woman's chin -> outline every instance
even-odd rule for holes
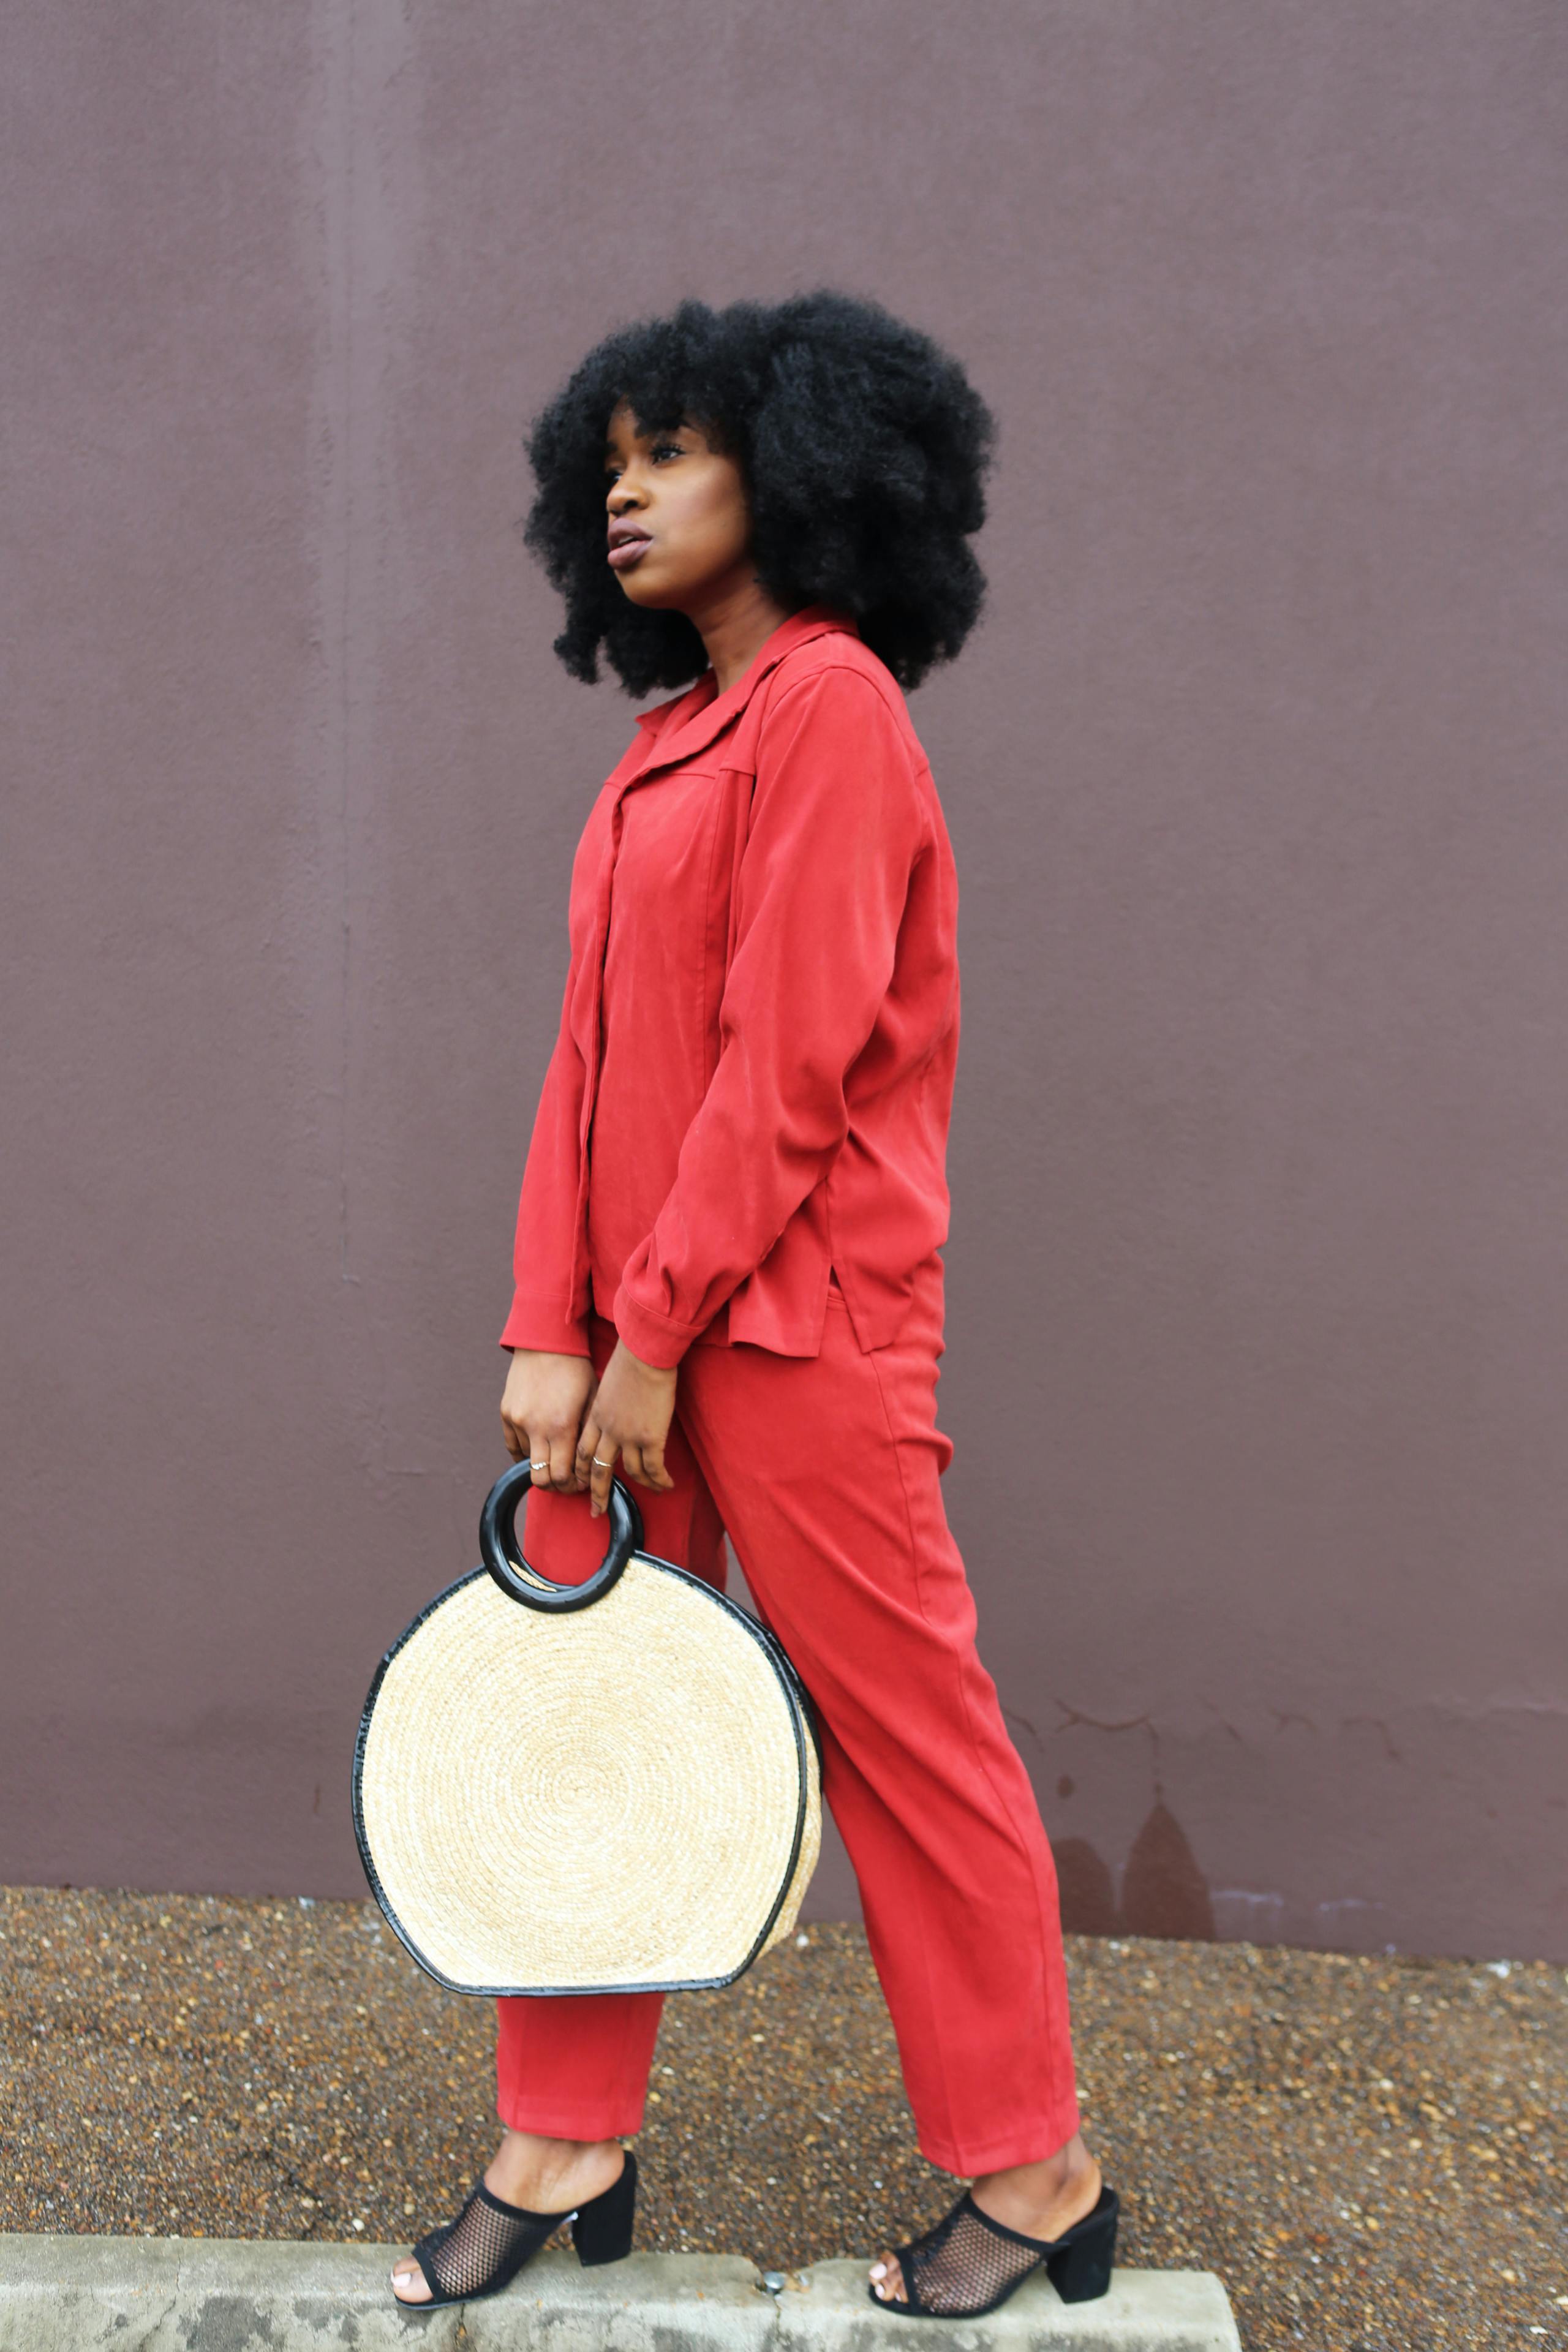
[[[652,578],[647,576],[646,569],[649,559],[646,557],[635,566],[616,572],[617,583],[627,600],[638,605],[655,609],[667,607],[680,601],[679,583],[673,588],[668,578],[661,579],[657,564]]]
[[[616,575],[626,599],[643,608],[689,613],[703,604],[725,583],[726,573],[723,569],[693,576],[683,571],[674,572],[668,563],[657,562],[651,573],[647,568],[650,559],[646,558],[637,565]]]

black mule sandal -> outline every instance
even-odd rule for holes
[[[609,2263],[624,2258],[631,2250],[637,2188],[637,2158],[628,2148],[621,2174],[608,2189],[577,2208],[540,2214],[500,2200],[481,2182],[470,2192],[456,2219],[424,2236],[411,2251],[431,2291],[427,2302],[410,2301],[394,2292],[396,2302],[415,2313],[500,2293],[563,2222],[570,2220],[574,2248],[583,2267]]]
[[[1105,2294],[1110,2285],[1119,2210],[1117,2193],[1102,2185],[1098,2201],[1089,2212],[1053,2241],[1037,2241],[1002,2224],[977,2206],[968,2190],[932,2228],[896,2252],[908,2301],[882,2297],[869,2283],[868,2294],[879,2309],[906,2315],[972,2318],[995,2310],[1042,2263],[1062,2303],[1084,2302]]]

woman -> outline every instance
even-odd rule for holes
[[[934,1423],[948,1205],[944,1162],[959,1026],[955,873],[939,800],[900,690],[961,649],[984,587],[968,539],[981,524],[992,419],[953,359],[874,305],[824,292],[773,305],[684,306],[598,345],[536,424],[529,446],[539,490],[527,530],[567,608],[556,651],[574,676],[595,680],[601,649],[629,692],[684,688],[649,711],[591,811],[573,866],[567,994],[521,1182],[502,1420],[509,1451],[532,1465],[527,1555],[549,1577],[579,1581],[598,1564],[611,1475],[638,1483],[647,1549],[721,1586],[724,1530],[816,1706],[827,1797],[854,1864],[923,2154],[974,2185],[925,2236],[871,2264],[872,2298],[901,2312],[969,2315],[991,2308],[1042,2262],[1068,2300],[1105,2292],[1118,2209],[1079,2134],[1054,1867],[1030,1787],[974,1647],[974,1610],[938,1488],[953,1448]],[[494,2292],[569,2214],[584,2260],[613,2260],[629,2247],[637,2168],[620,2141],[638,2131],[661,1995],[503,1999],[498,2005],[500,2148],[458,2215],[394,2270],[399,2298],[416,2304]]]

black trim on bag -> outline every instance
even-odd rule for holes
[[[736,1981],[757,1959],[784,1906],[798,1866],[807,1807],[808,1783],[805,1736],[809,1731],[820,1790],[821,1740],[810,1698],[776,1636],[726,1595],[689,1571],[638,1548],[618,1563],[616,1577],[634,1559],[690,1585],[736,1620],[764,1653],[784,1696],[795,1740],[798,1791],[795,1821],[788,1863],[761,1932],[744,1959],[729,1973],[707,1979],[563,1986],[471,1985],[450,1979],[424,1954],[394,1909],[372,1857],[363,1813],[363,1776],[366,1745],[375,1703],[391,1664],[425,1622],[451,1598],[481,1577],[500,1582],[484,1564],[456,1580],[425,1606],[391,1645],[379,1662],[362,1712],[352,1767],[352,1811],[356,1844],[372,1895],[398,1939],[423,1970],[443,1988],[479,1998],[538,1997],[721,1989]]]

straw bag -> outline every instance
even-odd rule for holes
[[[510,1554],[510,1517],[531,1476],[524,1461],[496,1481],[480,1517],[481,1565],[447,1588],[407,1627],[380,1662],[363,1709],[353,1759],[353,1811],[362,1861],[381,1911],[416,1962],[449,1990],[492,1995],[702,1989],[728,1984],[793,1927],[820,1844],[820,1761],[809,1702],[773,1634],[696,1577],[645,1551],[637,1501],[618,1478],[610,1486],[608,1546],[601,1567],[581,1586],[555,1585]]]

